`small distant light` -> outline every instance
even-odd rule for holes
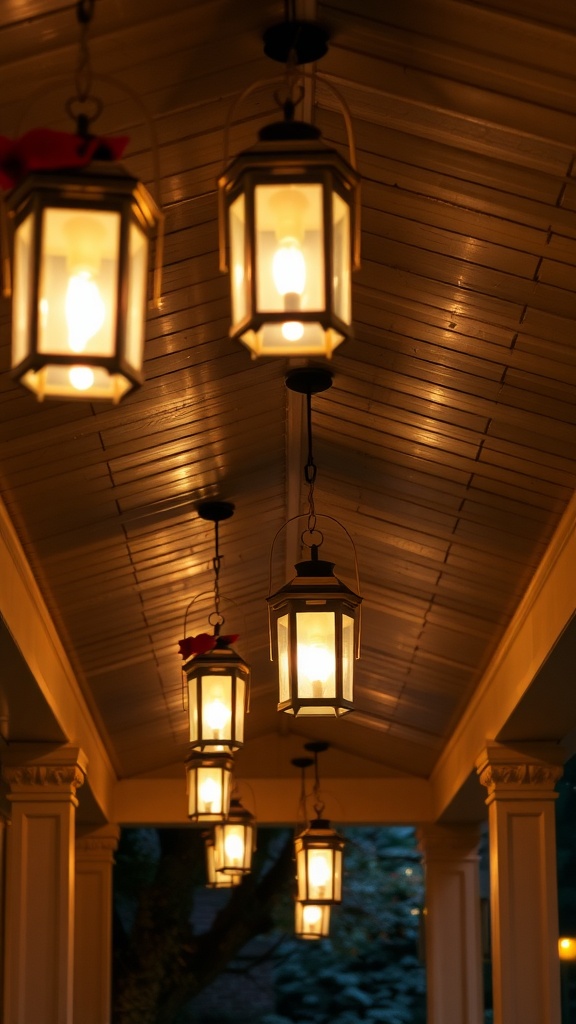
[[[405,868],[405,875],[408,876],[412,876],[413,874],[413,868],[409,867]]]
[[[576,938],[570,937],[561,937],[558,942],[559,957],[563,960],[576,960]]]
[[[410,912],[412,916],[419,916],[420,912],[419,908],[412,908],[410,911]]]

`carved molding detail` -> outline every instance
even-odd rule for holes
[[[118,837],[108,836],[84,836],[76,839],[76,849],[77,853],[109,853],[110,857],[116,850],[118,846]]]
[[[562,775],[563,771],[561,767],[556,765],[537,763],[502,763],[498,764],[487,764],[479,773],[480,782],[491,792],[501,786],[537,786],[542,788],[553,789],[557,781]]]
[[[77,765],[35,765],[9,766],[3,765],[3,777],[12,790],[21,790],[33,787],[40,788],[53,788],[76,791],[84,782],[85,775]]]

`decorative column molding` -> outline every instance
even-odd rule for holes
[[[74,846],[76,794],[86,775],[86,758],[77,747],[21,744],[10,747],[2,756],[2,773],[9,787],[8,799],[11,805],[11,822],[7,832],[4,1024],[27,1024],[34,1021],[44,1024],[72,1024],[73,919],[74,915]]]
[[[76,843],[76,902],[75,925],[74,992],[74,1020],[86,1024],[110,1024],[111,1016],[112,922],[112,870],[120,833],[119,826],[108,825],[77,837]]]
[[[563,750],[554,744],[519,744],[509,748],[498,744],[490,744],[478,760],[476,766],[480,781],[488,790],[490,841],[490,890],[493,976],[494,1024],[561,1024],[559,955],[554,802],[556,798],[554,786],[562,774]]]
[[[427,984],[427,1019],[430,1024],[482,1024],[484,1019],[483,998],[478,846],[480,838],[480,825],[436,825],[422,826],[418,831],[419,845],[424,857],[426,886],[425,932]]]

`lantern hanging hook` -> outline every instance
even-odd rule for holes
[[[198,508],[198,514],[203,520],[214,522],[214,556],[212,560],[212,565],[214,576],[213,590],[214,610],[210,615],[208,620],[210,625],[214,627],[214,636],[219,637],[221,626],[226,622],[220,611],[220,573],[222,560],[219,548],[219,523],[233,515],[234,507],[232,503],[220,501],[209,501],[201,504]]]
[[[329,748],[330,744],[324,741],[312,741],[304,745],[306,749],[314,755],[314,779],[313,792],[314,802],[313,806],[318,820],[322,819],[325,805],[320,796],[320,786],[319,769],[318,754],[324,752]]]

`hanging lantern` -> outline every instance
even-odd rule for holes
[[[75,95],[67,101],[66,110],[76,122],[75,134],[42,129],[31,130],[18,140],[1,139],[0,184],[9,190],[5,203],[13,230],[12,293],[12,376],[42,399],[46,397],[119,401],[130,389],[141,383],[148,279],[148,248],[152,228],[162,224],[162,213],[146,189],[116,162],[128,140],[120,137],[100,137],[91,129],[102,108],[102,101],[91,92],[92,79],[87,38],[95,4],[87,0],[77,0],[76,13],[81,33]],[[154,299],[158,306],[161,236],[159,231]],[[10,292],[9,275],[5,276],[5,291]]]
[[[205,844],[206,868],[207,882],[205,887],[215,889],[235,887],[241,883],[243,876],[242,874],[233,874],[221,871],[216,871],[214,853],[214,837],[213,832],[209,832],[204,835]]]
[[[295,900],[295,936],[302,939],[315,940],[329,936],[330,923],[330,904],[321,905],[304,903]]]
[[[221,269],[230,271],[232,323],[229,335],[245,344],[255,356],[331,356],[334,350],[351,332],[351,273],[358,265],[358,238],[359,174],[340,154],[323,143],[317,127],[294,119],[294,108],[301,96],[294,98],[293,64],[317,60],[326,51],[326,37],[315,25],[299,22],[274,27],[266,36],[266,55],[291,64],[287,76],[288,99],[283,103],[284,121],[267,126],[259,133],[259,142],[236,157],[219,178],[220,211]],[[300,48],[303,40],[311,45]]]
[[[230,806],[230,812],[226,820],[214,826],[214,862],[216,873],[221,872],[233,875],[238,875],[250,872],[252,856],[255,848],[256,829],[254,822],[254,816],[243,807],[238,799],[232,798]]]
[[[323,538],[318,528],[314,504],[314,488],[317,469],[312,455],[311,396],[330,387],[332,383],[332,373],[321,368],[307,367],[293,370],[286,376],[286,386],[291,390],[305,394],[307,398],[308,460],[304,470],[304,480],[308,487],[308,528],[302,535],[302,541],[310,547],[311,558],[295,565],[296,577],[268,597],[271,652],[272,660],[278,661],[279,681],[279,709],[295,715],[340,716],[353,709],[353,667],[359,648],[359,611],[362,598],[334,575],[334,563],[319,559],[318,550]]]
[[[7,197],[7,208],[14,225],[12,335],[12,375],[41,399],[45,397],[118,400],[143,379],[142,370],[148,272],[149,235],[158,218],[158,210],[148,191],[117,164],[94,163],[87,169],[72,173],[48,172],[28,175]]]
[[[215,524],[215,552],[213,560],[214,580],[214,611],[210,613],[209,621],[214,633],[202,633],[194,637],[186,637],[178,644],[184,661],[182,669],[187,681],[189,729],[190,744],[193,750],[231,752],[241,747],[244,741],[244,717],[247,707],[250,672],[246,664],[230,645],[237,639],[236,635],[220,635],[224,618],[220,611],[220,588],[219,581],[221,562],[219,547],[219,523],[233,515],[234,504],[221,501],[203,502],[198,508],[199,517]],[[183,629],[186,634],[186,616]]]
[[[188,686],[188,710],[190,730],[190,742],[193,749],[206,750],[235,750],[242,746],[244,739],[244,722],[249,674],[247,665],[226,642],[226,638],[219,637],[214,649],[204,655],[199,655],[186,662],[183,667]]]
[[[230,788],[233,766],[232,758],[226,754],[216,752],[209,755],[204,753],[193,753],[186,761],[188,800],[188,815],[194,822],[217,822],[226,818],[230,804]]]
[[[295,839],[295,847],[298,891],[297,901],[318,905],[340,903],[342,898],[342,858],[345,841],[337,832],[330,827],[330,822],[319,817],[310,823],[310,827],[302,831]]]
[[[333,563],[319,560],[317,546],[312,546],[312,559],[295,565],[297,576],[269,598],[272,650],[272,659],[278,661],[279,681],[279,709],[297,715],[342,715],[353,709],[353,669],[357,637],[357,610],[362,599],[335,576]]]

